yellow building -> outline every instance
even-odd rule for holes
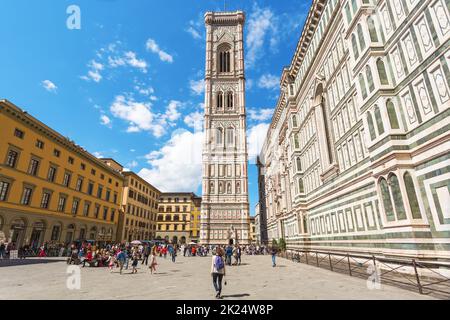
[[[28,244],[37,247],[47,241],[67,244],[73,241],[83,239],[102,241],[111,241],[116,239],[116,228],[121,207],[123,176],[74,143],[8,101],[0,99],[0,241],[14,242],[17,247]]]
[[[196,241],[198,241],[200,236],[201,208],[202,197],[194,197],[192,198],[193,202],[193,208],[191,212],[190,227],[190,236],[191,240]]]
[[[133,172],[123,172],[125,179],[122,204],[125,211],[120,216],[118,226],[118,241],[125,242],[130,242],[134,240],[151,240],[156,237],[158,208],[158,201],[161,194],[160,191]]]
[[[199,198],[193,193],[162,193],[159,199],[158,228],[156,234],[157,238],[162,239],[176,243],[185,243],[193,240],[197,240],[199,236],[199,231],[200,209]]]

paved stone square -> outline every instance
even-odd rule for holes
[[[131,270],[125,270],[121,276],[117,269],[111,274],[107,268],[81,268],[81,290],[69,290],[66,285],[67,277],[67,264],[63,261],[49,260],[52,262],[10,266],[0,266],[0,300],[9,299],[72,299],[76,300],[117,299],[181,299],[204,300],[213,299],[214,295],[210,273],[211,257],[184,257],[180,256],[174,265],[169,258],[158,258],[157,273],[152,275],[148,269],[139,265],[138,274],[131,274]],[[431,297],[383,284],[381,290],[368,290],[366,280],[336,273],[315,267],[280,259],[276,268],[271,267],[271,256],[266,256],[243,256],[243,265],[236,267],[228,267],[226,279],[228,283],[223,290],[224,300],[239,299],[263,300],[282,299],[431,299]]]

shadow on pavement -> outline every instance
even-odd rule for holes
[[[250,294],[244,293],[245,294],[240,294],[226,295],[222,295],[222,298],[239,298],[246,297],[250,296]]]
[[[5,260],[0,260],[0,267],[5,267],[20,266],[25,265],[42,264],[53,263],[62,262],[66,261],[66,258],[56,259],[35,258],[27,258],[25,259],[15,259],[9,260],[11,259]]]

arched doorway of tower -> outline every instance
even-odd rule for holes
[[[26,222],[22,219],[16,219],[12,221],[10,228],[10,238],[12,243],[14,243],[16,248],[20,248],[22,246],[22,242],[23,242],[26,229]]]
[[[42,220],[34,223],[30,240],[30,244],[31,248],[35,250],[41,246],[43,242],[43,238],[45,233],[46,227],[46,223]]]
[[[174,236],[172,240],[173,245],[174,244],[177,244],[178,242],[178,237],[176,236]]]
[[[169,235],[165,236],[165,241],[168,242],[169,242],[170,237],[168,236]]]
[[[182,236],[180,240],[181,244],[185,244],[186,242],[186,237],[184,236]]]

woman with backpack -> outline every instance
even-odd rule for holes
[[[219,299],[221,298],[222,284],[223,277],[225,276],[225,264],[223,256],[223,251],[219,248],[216,249],[216,253],[212,258],[211,273],[212,275],[213,283],[216,293],[216,298]]]

